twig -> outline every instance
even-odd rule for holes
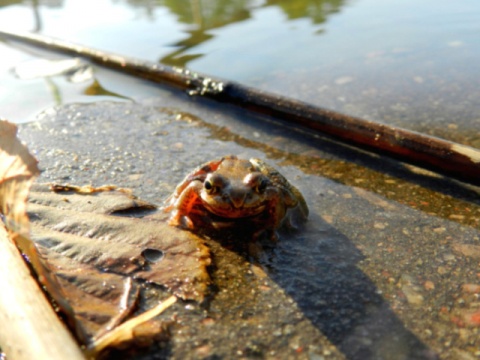
[[[174,304],[177,300],[176,296],[172,296],[167,299],[153,308],[135,317],[116,327],[112,330],[101,337],[95,340],[93,344],[89,347],[88,352],[90,354],[97,354],[107,347],[130,340],[134,338],[133,330],[139,325],[151,319],[160,314]]]
[[[343,142],[404,161],[471,184],[480,185],[480,150],[453,142],[396,127],[341,114],[299,101],[264,92],[235,83],[220,80],[184,69],[170,67],[156,63],[129,58],[75,44],[65,41],[35,34],[0,31],[0,37],[59,52],[88,59],[94,63],[158,83],[168,84],[187,91],[191,95],[201,95],[222,102],[231,104],[261,114],[284,120],[291,124],[315,131],[320,134],[331,136]]]
[[[55,313],[42,291],[31,275],[23,259],[14,244],[7,238],[7,234],[4,228],[0,225],[0,288],[2,293],[0,297],[0,344],[8,359],[23,360],[39,359],[60,360],[67,359],[71,360],[84,359],[83,354],[71,335]]]

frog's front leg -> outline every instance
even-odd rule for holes
[[[167,212],[172,210],[172,214],[169,220],[169,225],[176,226],[185,227],[183,228],[193,229],[194,225],[189,215],[193,212],[193,208],[198,202],[200,198],[200,193],[203,186],[203,182],[199,181],[193,181],[188,184],[178,196],[172,198],[169,206],[164,210]]]
[[[254,232],[253,237],[254,240],[258,240],[261,236],[266,235],[272,242],[276,242],[278,238],[277,230],[281,225],[286,213],[286,209],[283,203],[280,199],[278,195],[278,190],[271,188],[270,200],[268,203],[266,210],[266,220],[261,224],[261,228]]]

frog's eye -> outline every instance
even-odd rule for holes
[[[265,190],[268,184],[268,181],[266,179],[262,179],[255,187],[255,191],[258,193],[263,193]]]
[[[204,183],[204,187],[207,192],[207,193],[212,194],[216,192],[217,188],[217,187],[214,186],[210,180],[206,180]]]

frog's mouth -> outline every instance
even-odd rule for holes
[[[218,216],[229,219],[233,219],[246,218],[256,216],[262,213],[266,209],[265,205],[261,205],[253,207],[248,207],[236,208],[230,204],[223,206],[212,206],[208,204],[205,204],[205,208],[211,213]]]

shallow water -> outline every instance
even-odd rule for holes
[[[330,0],[274,1],[249,0],[231,1],[81,1],[68,1],[4,2],[0,10],[0,25],[11,30],[34,31],[109,51],[171,65],[184,66],[214,76],[236,81],[313,103],[317,105],[364,118],[394,124],[476,146],[480,144],[480,92],[480,47],[475,45],[479,28],[480,6],[476,0],[464,0],[457,2],[428,0],[422,2],[394,0],[380,2],[371,0],[343,1]],[[85,91],[89,84],[70,84],[55,76],[47,85],[43,79],[18,82],[6,70],[29,56],[2,45],[0,49],[4,59],[0,62],[0,104],[4,110],[0,115],[18,122],[30,119],[40,110],[57,102],[94,101],[91,97],[98,93]],[[109,92],[136,99],[159,95],[148,85],[115,81],[116,76],[102,70],[96,73],[97,82]],[[55,91],[61,94],[60,98],[51,94]]]
[[[171,339],[160,349],[152,349],[145,359],[155,358],[155,354],[174,359],[221,358],[324,359],[437,359],[474,358],[478,353],[478,267],[480,210],[477,192],[473,189],[402,165],[384,158],[356,152],[334,143],[296,133],[225,108],[220,112],[206,102],[192,104],[187,97],[164,96],[146,105],[122,103],[65,106],[45,114],[40,122],[23,125],[20,135],[40,161],[42,172],[41,181],[98,185],[107,183],[130,188],[141,198],[160,204],[188,172],[205,161],[226,154],[236,154],[242,158],[259,157],[274,166],[304,194],[310,209],[310,216],[305,228],[297,232],[281,232],[278,244],[265,240],[255,243],[243,239],[240,243],[225,242],[222,238],[205,239],[213,255],[211,296],[204,305],[179,303],[174,309],[175,319]],[[155,303],[160,289],[148,289],[146,303]],[[170,313],[163,317],[169,320],[174,316]]]
[[[434,358],[433,352],[446,359],[472,359],[479,356],[478,293],[470,291],[479,283],[478,266],[480,208],[477,189],[395,161],[346,147],[333,141],[299,133],[218,104],[174,92],[95,66],[95,78],[84,83],[71,83],[63,76],[18,81],[7,69],[38,54],[0,42],[0,115],[19,122],[33,119],[40,111],[53,105],[114,100],[120,103],[66,106],[43,113],[41,122],[23,125],[20,134],[40,161],[43,181],[104,184],[111,183],[132,188],[137,195],[159,204],[192,168],[209,159],[232,153],[244,157],[257,156],[278,167],[306,196],[312,214],[305,230],[282,238],[278,245],[261,244],[260,249],[234,250],[207,239],[215,255],[212,276],[217,287],[208,308],[178,305],[178,322],[165,356],[176,358],[235,357],[326,359]],[[346,113],[425,132],[480,147],[479,47],[475,45],[480,7],[475,1],[448,2],[444,1],[321,1],[100,1],[78,2],[72,1],[40,2],[36,9],[28,2],[18,2],[0,7],[0,23],[9,29],[32,30],[110,51],[192,69],[300,99]]]

